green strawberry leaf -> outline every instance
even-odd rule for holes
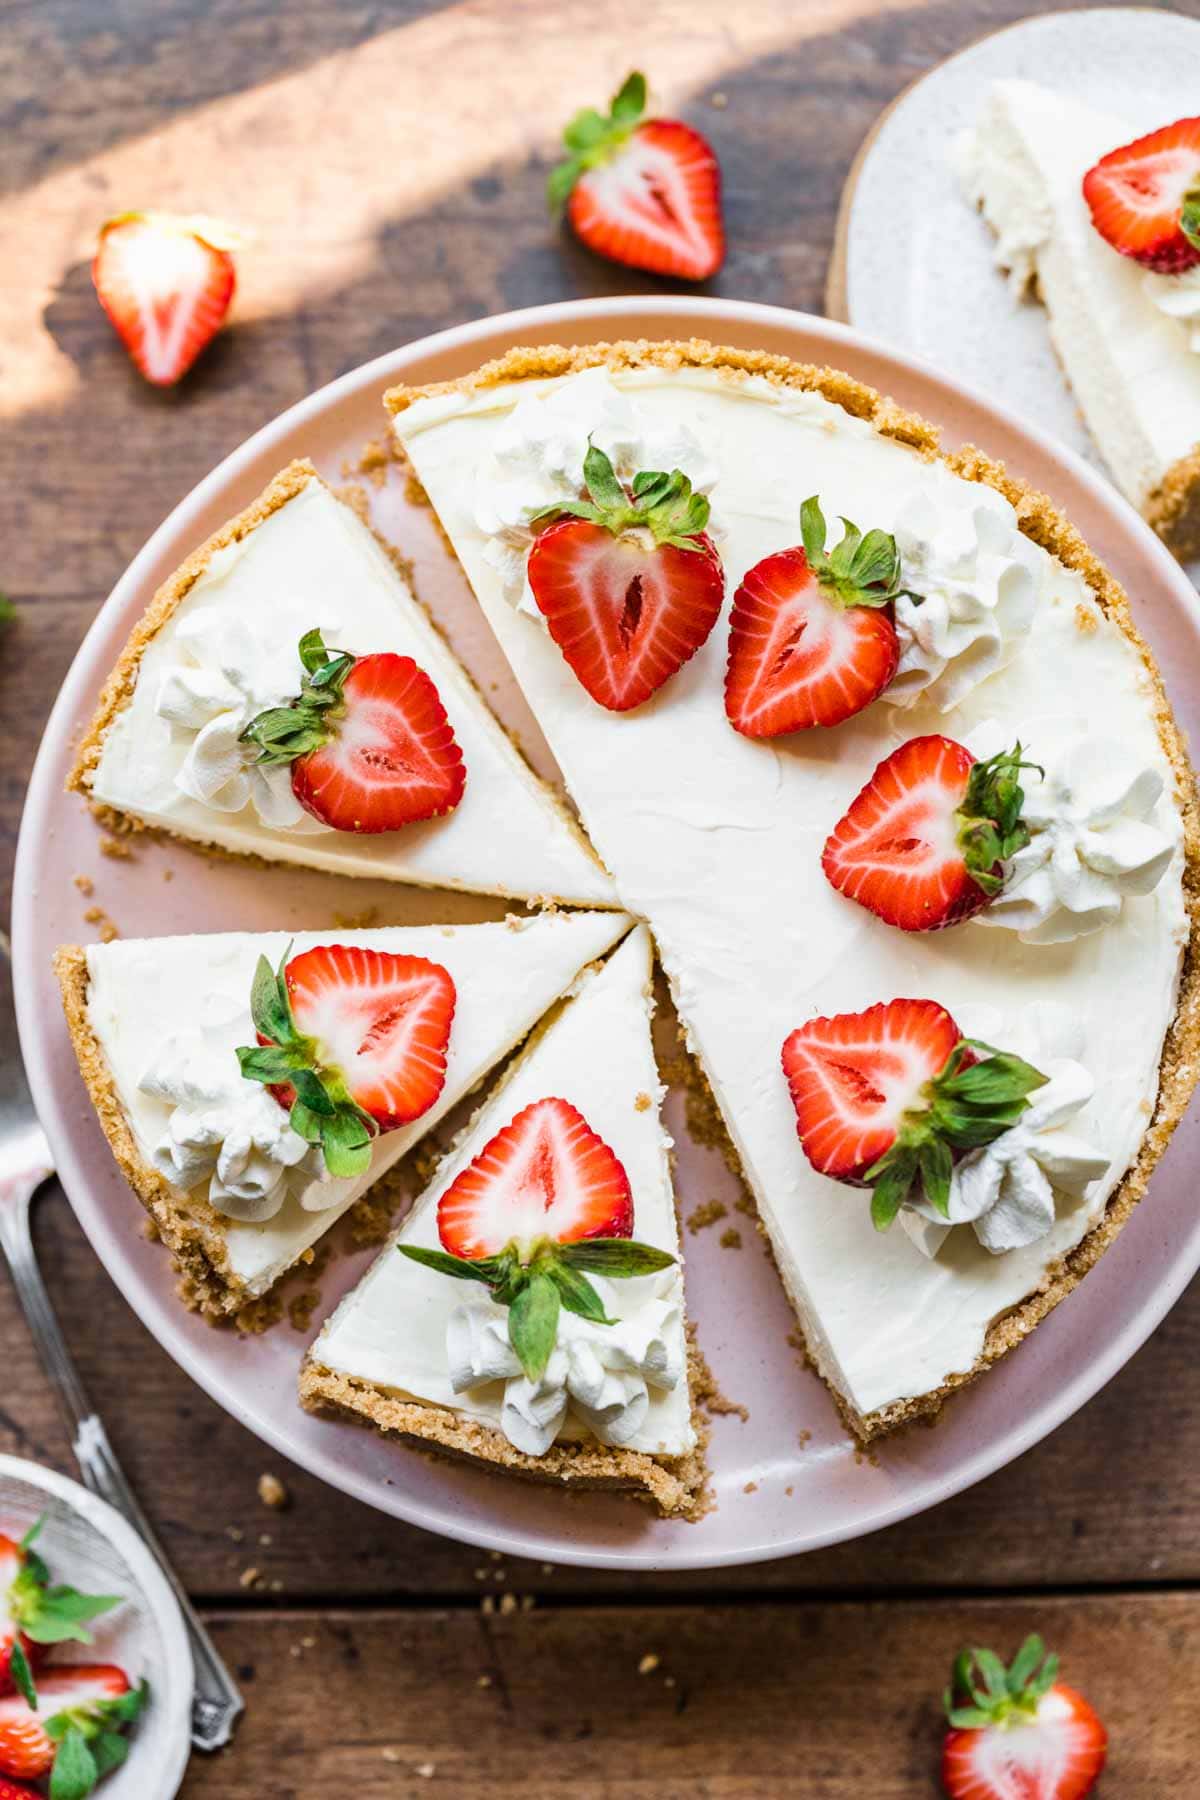
[[[1006,871],[1001,867],[1029,843],[1032,835],[1022,816],[1024,792],[1019,779],[1022,768],[1035,769],[1044,776],[1041,766],[1022,760],[1022,746],[1018,741],[1013,748],[973,764],[962,804],[957,811],[957,840],[971,877],[991,899],[1003,889]]]
[[[536,1383],[544,1373],[555,1345],[560,1307],[559,1289],[547,1274],[539,1272],[533,1274],[516,1294],[509,1308],[508,1325],[510,1343],[527,1378]]]
[[[78,1725],[70,1724],[61,1739],[51,1773],[49,1788],[49,1800],[85,1800],[93,1791],[99,1779],[99,1772],[95,1757]]]
[[[39,1704],[33,1673],[19,1637],[13,1642],[9,1663],[9,1671],[15,1686],[31,1710],[37,1712]]]
[[[578,518],[618,534],[630,530],[649,530],[657,547],[670,546],[694,553],[706,548],[699,540],[709,523],[710,507],[706,497],[694,491],[690,480],[681,470],[636,472],[628,495],[605,452],[589,441],[582,472],[588,499],[557,503],[536,514],[531,522],[535,529],[565,517]]]
[[[609,1326],[616,1322],[607,1315],[600,1295],[583,1273],[562,1261],[548,1263],[546,1272],[557,1288],[561,1304],[567,1310],[594,1323]]]
[[[240,741],[258,747],[257,763],[264,766],[287,765],[321,747],[334,735],[333,721],[342,709],[344,681],[357,660],[351,653],[329,650],[324,644],[321,632],[317,628],[304,634],[297,647],[303,671],[299,696],[286,706],[268,709],[251,720],[240,734]]]
[[[818,497],[814,494],[803,502],[800,515],[801,536],[807,560],[825,595],[841,606],[882,607],[892,603],[902,594],[900,559],[894,537],[876,528],[864,534],[850,521],[842,517],[843,537],[831,551],[826,551],[827,527]]]
[[[127,1758],[129,1746],[127,1741],[119,1732],[103,1731],[89,1745],[96,1767],[98,1780],[122,1765]]]
[[[1200,180],[1195,180],[1185,193],[1180,213],[1180,228],[1184,237],[1196,250],[1200,252]]]
[[[611,102],[610,114],[606,117],[590,106],[578,112],[563,131],[564,144],[570,155],[551,172],[547,182],[547,201],[552,212],[561,211],[578,179],[590,169],[607,162],[627,140],[642,119],[646,104],[646,85],[644,76],[635,71],[626,80]]]
[[[610,1277],[622,1278],[654,1273],[673,1265],[677,1259],[670,1253],[634,1240],[617,1238],[607,1239],[596,1238],[576,1241],[559,1246],[556,1251],[557,1260],[575,1269]]]
[[[367,1129],[367,1115],[351,1104],[338,1107],[331,1118],[322,1125],[321,1144],[328,1173],[336,1178],[354,1178],[366,1172],[370,1165],[372,1140],[377,1128]]]
[[[397,1244],[399,1252],[413,1261],[436,1272],[462,1280],[477,1281],[490,1286],[498,1279],[500,1258],[469,1260],[444,1251],[413,1245]]]

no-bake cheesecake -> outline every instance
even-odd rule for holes
[[[301,1400],[312,1410],[330,1410],[432,1449],[486,1461],[508,1472],[558,1483],[640,1490],[665,1513],[685,1513],[695,1505],[702,1471],[693,1411],[669,1141],[658,1118],[662,1090],[650,1038],[652,957],[649,933],[639,926],[600,967],[589,968],[488,1096],[376,1263],[325,1324],[300,1377]],[[530,1325],[536,1287],[553,1315],[548,1323]]]
[[[1128,120],[1094,110],[1072,96],[1017,79],[994,83],[973,132],[959,148],[964,187],[996,235],[995,256],[1017,299],[1032,288],[1045,308],[1051,339],[1092,434],[1119,487],[1175,551],[1185,559],[1200,555],[1200,122],[1194,119],[1143,138]],[[1197,196],[1196,237],[1168,242],[1150,230],[1161,206],[1158,184],[1171,193],[1177,221],[1190,184]]]
[[[693,342],[519,350],[457,382],[389,394],[397,437],[540,723],[624,907],[650,924],[679,1012],[759,1209],[812,1359],[853,1428],[866,1438],[926,1411],[1021,1340],[1075,1284],[1124,1224],[1190,1094],[1196,1073],[1196,992],[1191,945],[1196,819],[1191,775],[1157,672],[1118,587],[1055,508],[977,452],[940,455],[934,430],[845,375]],[[882,838],[864,817],[882,789],[911,824]],[[854,858],[886,865],[884,896],[846,872]],[[917,882],[918,913],[899,916],[896,871]],[[910,745],[905,796],[880,766]],[[833,1103],[814,1129],[812,1079]],[[712,558],[723,572],[723,603],[713,606]]]
[[[493,923],[264,934],[236,933],[113,942],[59,951],[57,968],[78,1063],[116,1160],[184,1272],[184,1298],[212,1316],[233,1313],[262,1296],[431,1128],[519,1043],[585,967],[628,932],[630,919],[608,910],[542,914]],[[304,1084],[315,1070],[343,1116],[367,1115],[338,1163],[321,1119],[296,1112],[296,1098],[326,1103]],[[261,981],[262,969],[287,973],[294,1033],[272,1019]],[[276,1072],[254,1061],[271,1044],[292,1061]],[[393,985],[376,996],[368,986],[382,968]],[[321,1056],[305,1055],[304,1045],[322,1044]]]
[[[612,886],[560,798],[530,770],[415,597],[406,574],[356,512],[325,485],[308,462],[287,466],[249,507],[219,530],[164,583],[129,638],[80,746],[70,783],[117,823],[154,827],[206,846],[327,871],[533,899],[547,895],[584,906],[613,904]]]

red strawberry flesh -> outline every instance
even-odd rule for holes
[[[435,1103],[444,1085],[447,1047],[456,1003],[455,985],[446,968],[425,958],[343,945],[321,946],[294,957],[286,966],[286,981],[296,1027],[317,1043],[320,1064],[339,1072],[353,1100],[386,1132],[419,1117]],[[290,1106],[291,1090],[277,1096]]]
[[[171,385],[180,379],[219,329],[230,306],[235,284],[235,267],[228,251],[207,242],[184,221],[153,214],[129,213],[108,221],[102,228],[92,272],[97,295],[140,372],[155,385]]]
[[[725,699],[727,716],[734,728],[747,737],[764,738],[842,722],[864,708],[885,688],[895,672],[900,651],[890,607],[841,606],[821,589],[803,548],[794,547],[769,555],[748,571],[736,593],[731,616]]]
[[[880,764],[826,842],[822,858],[824,872],[834,887],[903,931],[938,929],[955,923],[985,907],[989,897],[968,872],[959,838],[958,810],[963,804],[975,759],[965,747],[938,734],[908,740]]]
[[[442,1195],[438,1207],[438,1231],[444,1250],[471,1261],[498,1254],[514,1242],[525,1249],[545,1237],[561,1245],[589,1238],[631,1238],[634,1220],[633,1198],[626,1172],[616,1155],[571,1103],[550,1096],[526,1106],[488,1144]]]
[[[895,1144],[905,1112],[921,1106],[923,1086],[940,1072],[963,1035],[948,1012],[938,1003],[925,999],[899,999],[874,1005],[861,1013],[814,1019],[792,1032],[783,1046],[783,1066],[797,1118],[797,1130],[806,1155],[815,1169],[836,1179],[856,1184]]]
[[[625,265],[684,280],[704,280],[716,272],[724,258],[720,169],[711,147],[698,132],[677,120],[657,119],[640,124],[610,158],[580,175],[567,201],[567,216],[577,236],[596,252]]]
[[[433,681],[410,657],[381,652],[356,659],[342,686],[343,708],[332,725],[334,733],[330,741],[292,763],[292,786],[296,797],[310,814],[340,830],[369,834],[388,832],[449,813],[461,800],[466,781],[463,758]]]
[[[1182,119],[1110,152],[1083,176],[1083,191],[1095,228],[1115,250],[1164,275],[1178,274],[1200,262],[1200,116]]]

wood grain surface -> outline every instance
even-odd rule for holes
[[[558,127],[576,106],[604,98],[636,59],[664,104],[696,120],[719,150],[726,181],[730,257],[709,291],[819,311],[842,182],[872,121],[906,84],[953,50],[1029,12],[1022,0],[792,0],[608,0],[461,0],[443,5],[318,0],[8,0],[1,10],[0,585],[19,606],[0,659],[0,916],[6,916],[22,794],[49,704],[97,607],[152,528],[214,463],[285,406],[367,358],[440,325],[554,298],[646,290],[654,283],[595,261],[549,225],[541,197]],[[234,1749],[188,1773],[187,1800],[470,1793],[548,1795],[913,1796],[936,1793],[937,1693],[960,1642],[992,1638],[1005,1650],[1037,1624],[1065,1650],[1071,1675],[1102,1705],[1116,1743],[1103,1794],[1130,1800],[1200,1792],[1200,1732],[1190,1700],[1200,1676],[1200,1289],[1193,1289],[1123,1375],[1049,1441],[969,1494],[895,1530],[808,1557],[745,1570],[637,1579],[498,1560],[382,1518],[280,1464],[167,1360],[100,1270],[57,1188],[39,1205],[38,1247],[83,1374],[172,1557],[240,1670],[251,1705]],[[136,204],[218,212],[256,234],[240,258],[236,322],[176,392],[154,392],[133,374],[93,298],[87,262],[99,220]],[[0,1448],[69,1468],[69,1448],[8,1288],[0,1280]],[[271,1469],[286,1481],[292,1505],[276,1514],[257,1499],[258,1476]],[[535,1598],[533,1611],[499,1610],[506,1594]]]

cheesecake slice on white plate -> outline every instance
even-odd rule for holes
[[[1200,556],[1200,240],[1165,256],[1152,245],[1117,251],[1098,227],[1084,192],[1085,179],[1105,157],[1148,136],[1146,128],[1030,81],[1011,79],[993,83],[975,126],[958,147],[963,184],[996,236],[995,260],[1009,275],[1015,299],[1032,290],[1045,309],[1052,341],[1091,433],[1120,489],[1183,559]],[[1194,119],[1181,144],[1164,143],[1127,162],[1131,198],[1152,213],[1160,202],[1145,195],[1147,169],[1156,181],[1155,164],[1170,178],[1176,214],[1190,183],[1200,204],[1200,127]]]
[[[752,1189],[814,1362],[854,1430],[868,1437],[926,1411],[1021,1340],[1074,1285],[1128,1216],[1195,1080],[1194,988],[1183,880],[1193,780],[1155,668],[1119,590],[1053,506],[975,452],[939,457],[934,431],[844,374],[691,342],[519,350],[455,384],[389,395],[397,434],[551,745],[587,829],[629,910],[650,923],[678,1010]],[[932,1220],[907,1199],[893,1229],[877,1229],[863,1181],[876,1158],[818,1161],[794,1034],[822,1019],[855,1042],[828,1062],[829,1081],[872,1111],[896,1089],[871,1063],[905,1019],[871,1009],[914,1000],[959,1070],[963,1034],[1064,1080],[1026,1108],[1029,1076],[1008,1062],[1000,1110],[1013,1125],[995,1149],[978,1137],[972,1193],[945,1192],[931,1154]],[[938,906],[938,883],[914,871],[933,931],[879,915],[824,847],[890,752],[938,737],[961,772],[1019,744],[1030,841],[1003,831],[961,923]],[[958,859],[952,799],[928,859],[930,875]],[[830,552],[812,500],[861,529]],[[882,856],[920,861],[911,818]],[[1067,1124],[1074,1144],[1030,1142]],[[916,1093],[924,1076],[911,1056],[903,1063]],[[1031,1205],[1008,1219],[1015,1184]]]
[[[649,932],[639,926],[600,968],[589,969],[483,1103],[398,1231],[355,1290],[341,1302],[313,1346],[301,1377],[301,1399],[312,1411],[330,1410],[422,1445],[558,1484],[629,1489],[651,1499],[663,1513],[684,1514],[696,1505],[703,1470],[693,1409],[670,1150],[658,1113],[662,1091],[651,1042],[652,966]]]
[[[406,571],[365,523],[321,481],[312,465],[300,460],[286,467],[251,505],[204,544],[163,584],[124,648],[81,745],[70,783],[117,823],[154,827],[199,844],[334,873],[584,905],[613,905],[612,885],[559,796],[529,768],[412,591]]]
[[[583,969],[627,933],[631,921],[616,911],[541,914],[492,923],[128,940],[60,950],[56,964],[79,1066],[117,1162],[177,1259],[189,1304],[212,1315],[231,1313],[262,1297],[399,1159],[523,1039]],[[292,1111],[298,1076],[286,1071],[271,1085],[243,1073],[238,1051],[253,1053],[290,1035],[252,1002],[262,967],[288,977],[299,1035],[295,1066],[316,1068],[342,1119],[363,1127],[349,1136],[348,1162],[338,1162],[315,1119]],[[405,1078],[404,1092],[377,1097],[350,1072],[353,1066],[366,1077]],[[309,976],[302,1005],[297,970]]]

